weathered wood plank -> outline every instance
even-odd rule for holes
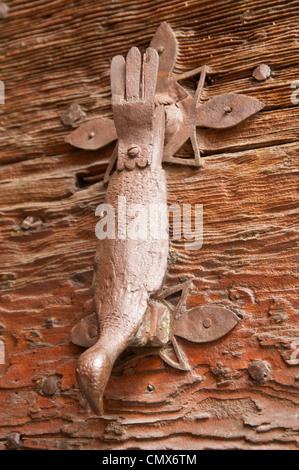
[[[15,0],[5,21],[0,19],[1,63],[0,79],[6,84],[6,105],[0,105],[0,242],[0,333],[6,348],[6,364],[0,366],[0,449],[5,448],[7,435],[12,431],[21,433],[23,449],[63,449],[183,448],[188,449],[298,449],[298,367],[289,362],[298,328],[298,107],[291,102],[291,83],[298,78],[298,1],[250,0],[246,2],[218,1],[115,2],[90,0],[86,2]],[[229,308],[243,317],[231,334],[211,344],[194,345],[180,340],[193,365],[189,374],[173,370],[156,356],[135,360],[122,371],[114,371],[105,396],[106,416],[97,419],[83,404],[75,380],[75,363],[82,349],[71,344],[68,334],[77,319],[93,311],[91,287],[95,244],[95,208],[103,201],[105,189],[101,180],[113,147],[96,152],[77,151],[63,142],[69,130],[61,123],[60,115],[72,101],[79,102],[89,119],[97,115],[111,116],[109,76],[109,65],[113,55],[127,52],[131,45],[146,48],[157,26],[166,19],[176,32],[180,47],[175,72],[179,73],[204,64],[209,66],[210,74],[202,100],[232,91],[258,98],[267,104],[263,111],[235,129],[219,133],[219,141],[208,131],[198,130],[198,137],[205,152],[204,165],[200,170],[167,165],[169,202],[204,204],[204,245],[197,251],[185,250],[183,242],[172,241],[168,285],[192,277],[193,286],[186,308],[211,302]],[[272,370],[262,383],[250,378],[248,367],[254,359],[266,361]],[[259,83],[252,78],[253,69],[262,62],[267,63],[273,72],[269,80]],[[53,396],[43,393],[43,383],[51,376],[58,386]],[[25,229],[21,223],[30,215],[37,224]],[[180,154],[191,157],[188,144]],[[147,388],[148,384],[155,386],[151,393]]]

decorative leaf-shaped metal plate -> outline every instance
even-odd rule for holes
[[[196,343],[200,343],[212,341],[218,339],[228,333],[231,329],[235,327],[239,320],[238,316],[231,311],[222,307],[205,305],[207,306],[196,307],[180,316],[175,322],[173,334],[175,335]]]
[[[265,104],[254,98],[249,97],[245,95],[229,93],[218,96],[199,106],[196,113],[196,126],[200,127],[216,129],[223,129],[235,126],[264,108]]]
[[[170,76],[173,70],[176,61],[178,49],[178,44],[175,36],[173,31],[167,23],[163,22],[159,27],[151,40],[150,47],[156,49],[159,54],[159,61],[158,78],[158,82],[160,77]]]
[[[76,345],[88,348],[92,346],[96,343],[98,335],[97,324],[97,319],[96,312],[88,315],[83,318],[75,325],[71,331],[70,336],[71,341]]]
[[[68,135],[65,139],[66,142],[76,147],[81,149],[92,150],[96,150],[105,146],[113,141],[117,140],[117,135],[115,126],[114,121],[108,118],[103,118],[102,117],[93,119],[82,124],[75,130]]]

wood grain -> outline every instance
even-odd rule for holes
[[[6,349],[6,363],[0,366],[0,449],[6,448],[6,438],[12,432],[21,433],[21,449],[298,449],[298,368],[290,361],[298,331],[298,107],[291,102],[291,83],[298,78],[298,23],[299,5],[297,1],[250,0],[245,2],[200,0],[152,2],[119,1],[16,0],[11,2],[8,17],[0,20],[1,62],[0,78],[6,85],[6,104],[0,106],[0,241],[0,333]],[[204,245],[199,251],[186,251],[183,242],[173,241],[167,285],[193,278],[193,287],[185,308],[210,303],[229,308],[242,318],[231,334],[212,343],[196,345],[179,340],[194,366],[188,374],[172,369],[155,356],[134,360],[123,371],[115,371],[109,383],[105,398],[106,416],[97,419],[80,398],[74,372],[77,358],[83,350],[69,342],[69,332],[77,320],[93,310],[91,289],[96,239],[94,232],[96,223],[95,208],[103,201],[105,190],[102,180],[112,150],[111,146],[97,152],[79,151],[63,142],[70,129],[61,124],[60,116],[72,102],[78,102],[85,112],[85,121],[99,115],[111,117],[109,70],[111,58],[116,54],[125,54],[132,45],[145,49],[159,24],[165,20],[169,22],[179,40],[179,56],[174,73],[181,73],[207,63],[210,71],[203,95],[204,102],[217,94],[232,92],[243,93],[267,103],[264,110],[233,130],[214,132],[198,130],[198,138],[205,155],[202,170],[166,165],[169,202],[204,204]],[[248,366],[256,359],[266,361],[271,369],[267,378],[260,383],[249,377]],[[272,76],[264,83],[252,79],[253,69],[261,63],[269,64]],[[54,395],[47,395],[46,381],[50,376],[56,384]],[[36,224],[26,230],[22,222],[30,215]],[[179,153],[191,157],[190,146],[186,145]],[[189,80],[185,85],[192,88],[196,83]],[[150,393],[146,387],[150,384],[155,387]]]

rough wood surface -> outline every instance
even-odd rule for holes
[[[238,2],[231,0],[109,1],[13,0],[6,19],[0,19],[0,78],[6,85],[6,105],[0,105],[0,212],[1,216],[0,333],[6,349],[6,363],[0,366],[0,449],[6,448],[8,435],[13,432],[21,434],[21,449],[297,449],[299,444],[298,369],[290,361],[298,331],[298,107],[291,102],[291,83],[299,77],[298,54],[298,1],[251,0]],[[106,416],[97,419],[83,404],[75,380],[75,364],[81,349],[70,342],[69,331],[79,318],[92,311],[91,288],[95,247],[95,209],[103,200],[105,188],[101,182],[112,148],[91,152],[75,150],[63,141],[69,130],[61,123],[60,116],[72,102],[78,102],[86,112],[85,120],[98,115],[111,117],[109,74],[110,59],[117,53],[125,54],[132,45],[145,49],[159,24],[166,19],[171,24],[179,40],[179,57],[175,71],[179,73],[207,63],[212,71],[203,96],[204,100],[229,91],[240,92],[259,99],[267,104],[262,112],[233,130],[219,132],[219,139],[207,131],[201,131],[198,136],[206,154],[203,168],[199,170],[167,165],[169,202],[202,203],[204,208],[204,244],[200,251],[185,251],[182,243],[172,242],[168,285],[192,277],[194,286],[186,306],[211,303],[230,308],[243,317],[234,331],[214,343],[197,345],[181,341],[194,367],[188,374],[172,369],[156,357],[140,359],[121,372],[114,371],[105,396]],[[261,383],[252,379],[247,368],[256,359],[266,361],[272,369]],[[262,63],[269,64],[273,75],[264,83],[252,79],[253,68]],[[187,145],[182,154],[191,155]]]

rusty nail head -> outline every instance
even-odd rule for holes
[[[133,158],[137,157],[140,153],[140,148],[138,146],[134,145],[129,148],[127,152],[129,157]]]
[[[252,74],[253,78],[254,78],[258,81],[264,81],[270,77],[271,75],[271,71],[270,67],[266,64],[262,64],[255,68],[255,69]]]
[[[269,364],[265,361],[261,360],[255,360],[248,366],[248,371],[252,379],[257,381],[261,381],[265,379],[269,374],[270,372],[270,368]]]
[[[6,446],[7,450],[17,450],[20,446],[21,442],[21,438],[19,433],[14,432],[14,433],[9,434],[6,439]]]
[[[136,110],[124,104],[124,99],[114,101],[113,96],[121,97],[125,91],[128,96],[135,97],[140,89],[140,68],[133,65],[140,62],[140,52],[135,47],[131,49],[126,61],[118,56],[113,59],[111,69],[111,81],[113,109],[116,118],[114,124],[111,120],[105,121],[105,139],[99,139],[98,148],[120,138],[119,144],[112,160],[111,171],[118,155],[117,170],[134,170],[135,164],[143,168],[147,165],[151,168],[150,158],[134,158],[143,153],[142,149],[164,136],[164,128],[161,134],[159,127],[165,127],[163,106],[179,103],[179,114],[173,105],[170,111],[174,111],[174,121],[179,120],[179,126],[174,129],[165,129],[170,138],[163,150],[163,141],[157,153],[157,159],[200,167],[200,150],[197,144],[196,127],[215,129],[229,128],[243,121],[263,108],[265,104],[244,95],[228,94],[221,95],[199,106],[201,94],[204,86],[207,67],[201,67],[190,73],[182,74],[176,77],[171,76],[177,55],[178,46],[174,33],[164,21],[152,41],[146,63],[148,79],[143,81],[151,85],[149,94],[151,104],[155,104],[155,90],[159,98],[155,117],[153,111],[154,107],[146,107],[137,99]],[[234,327],[239,319],[232,311],[215,306],[211,309],[201,312],[201,321],[199,321],[196,308],[188,312],[188,321],[178,314],[171,333],[173,342],[176,335],[193,342],[207,342],[220,338]],[[94,411],[98,414],[103,414],[102,401],[104,390],[111,372],[111,360],[103,347],[99,359],[105,365],[100,368],[94,360],[94,351],[86,352],[81,356],[77,368],[77,376],[82,393],[87,397]],[[126,339],[128,346],[136,329],[136,324],[132,321],[131,332],[127,327],[123,333],[121,329],[116,329],[115,345],[113,355],[115,357],[123,351]],[[156,196],[156,182],[142,178],[147,185],[145,195],[143,187],[138,188],[143,204],[155,201],[162,201],[164,195]],[[190,137],[195,157],[190,162],[172,157]],[[201,75],[193,98],[177,81],[193,76],[199,72]],[[131,263],[131,259],[127,257],[126,251],[119,247],[115,253],[115,259],[120,256],[114,272],[122,268],[122,262]],[[125,136],[124,132],[128,119],[141,129],[145,126],[149,129],[141,134],[139,141],[139,130],[134,128],[134,134]],[[88,146],[83,147],[79,140],[80,148],[91,148],[97,137],[99,126],[90,122],[85,128],[85,141],[89,132],[94,130],[96,135],[94,141]],[[145,245],[141,264],[152,263],[153,249]],[[166,253],[164,248],[155,252],[158,266]],[[188,366],[176,350],[180,368],[188,371]],[[159,269],[155,275],[155,283],[161,275],[161,286],[165,273]],[[97,292],[105,292],[104,283],[98,282]],[[130,178],[128,188],[133,190],[135,185],[134,176]],[[156,388],[149,383],[146,387],[146,392],[153,392]],[[120,326],[122,321],[127,322],[126,311],[119,318]],[[105,334],[98,344],[104,346],[106,339]],[[139,312],[141,321],[145,314],[144,309]],[[108,325],[110,316],[106,315],[104,322]],[[224,117],[223,109],[230,114]],[[168,363],[174,363],[173,359],[168,358]],[[140,293],[144,283],[140,281]],[[154,126],[155,118],[159,126]],[[104,263],[110,255],[108,251]],[[157,49],[161,56],[158,60]],[[123,73],[125,65],[126,79]],[[153,338],[158,339],[154,333]]]

